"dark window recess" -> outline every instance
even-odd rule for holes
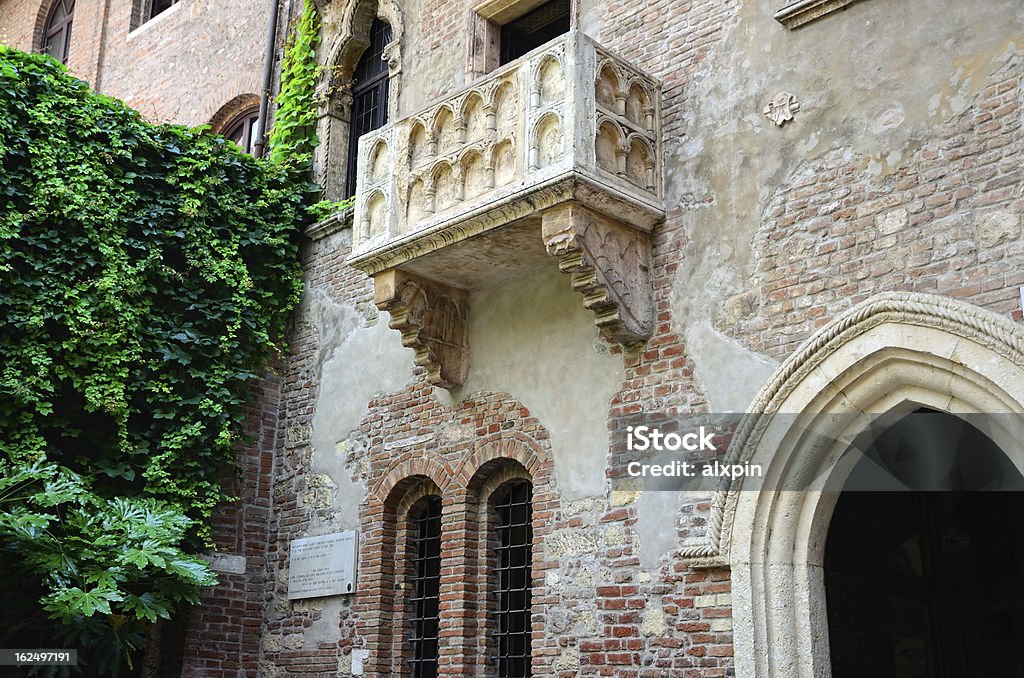
[[[413,678],[437,678],[438,646],[441,533],[441,498],[429,497],[418,516],[412,517],[412,531],[411,546],[413,573],[411,606],[410,665]]]
[[[168,9],[180,0],[151,0],[147,20],[155,17]]]
[[[509,23],[502,26],[500,61],[502,65],[514,60],[570,30],[570,0],[553,0]]]
[[[74,8],[74,0],[56,0],[51,8],[44,26],[42,45],[41,51],[66,64],[68,59]]]
[[[358,148],[358,139],[365,134],[381,127],[387,122],[388,96],[388,67],[383,58],[384,49],[392,40],[391,26],[377,18],[371,26],[370,43],[354,70],[352,95],[353,99],[349,140],[346,189],[346,195],[351,196],[356,193],[356,183]]]
[[[253,146],[256,140],[256,128],[258,121],[258,109],[253,109],[244,113],[237,117],[225,128],[224,137],[236,143],[247,153],[252,153]]]
[[[493,504],[497,520],[495,555],[497,595],[495,642],[499,678],[525,678],[531,676],[531,598],[532,490],[529,481],[517,480],[508,483],[497,492]]]

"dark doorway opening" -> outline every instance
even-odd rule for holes
[[[1001,488],[1018,488],[1024,479],[994,443],[973,426],[950,414],[920,411],[887,428],[850,475],[854,487],[865,478],[865,469],[877,472],[879,463],[898,463],[902,481],[927,478],[946,490],[856,491],[848,482],[836,505],[828,535],[824,562],[832,672],[834,678],[989,678],[1024,675],[1024,655],[1018,646],[1024,637],[1024,541],[1021,537],[1021,522],[1024,517],[1024,493],[1017,491],[979,491],[978,487],[990,487],[993,468],[1002,474]],[[971,476],[972,461],[990,470]],[[943,460],[937,473],[935,459]]]

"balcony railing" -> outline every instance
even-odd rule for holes
[[[531,205],[516,205],[533,193],[556,186],[563,179],[576,178],[575,199],[648,230],[661,216],[660,84],[579,33],[571,31],[450,96],[360,139],[352,263],[373,273],[432,249],[429,243],[409,247],[422,239],[451,244],[450,227],[461,225],[460,240],[540,209],[558,196],[539,196]],[[479,218],[496,210],[506,211],[507,219]]]

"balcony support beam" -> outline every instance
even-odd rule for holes
[[[585,307],[595,313],[595,322],[605,339],[627,346],[643,343],[651,334],[654,314],[652,298],[650,237],[648,233],[620,223],[574,202],[568,202],[545,211],[542,216],[542,235],[547,252],[558,259],[560,270],[570,275],[573,288],[583,295]]]
[[[469,371],[468,295],[465,291],[443,285],[397,269],[389,269],[374,276],[374,300],[377,307],[390,314],[389,327],[400,331],[403,345],[415,351],[415,364],[425,368],[429,383],[445,388],[451,388],[465,383]]]

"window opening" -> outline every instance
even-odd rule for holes
[[[508,483],[498,494],[494,503],[497,521],[495,555],[497,586],[497,598],[495,640],[499,678],[526,678],[531,676],[531,598],[532,490],[529,481],[519,480]]]
[[[147,18],[147,20],[155,17],[170,8],[180,0],[151,0],[150,9]]]
[[[346,196],[354,195],[356,191],[356,184],[358,149],[358,141],[361,136],[383,126],[387,122],[388,108],[388,66],[383,57],[385,48],[392,40],[391,27],[385,22],[376,18],[371,27],[369,45],[356,66],[353,76],[353,96],[347,165]]]
[[[258,122],[258,109],[251,109],[238,116],[234,121],[227,126],[223,136],[239,145],[245,152],[251,154],[256,140],[256,129]]]
[[[51,9],[44,26],[43,38],[41,51],[66,64],[69,53],[72,23],[74,8],[74,0],[56,0]]]
[[[437,678],[438,647],[441,532],[441,497],[429,497],[419,515],[412,519],[412,530],[411,545],[413,576],[412,580],[410,654],[409,662],[413,678]]]
[[[519,18],[502,26],[501,33],[501,43],[500,64],[504,65],[522,56],[536,48],[569,31],[570,25],[570,0],[553,0],[531,11]]]

